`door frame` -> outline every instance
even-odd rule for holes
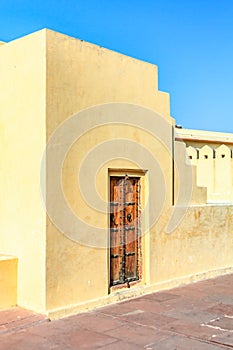
[[[125,177],[126,174],[129,177],[135,177],[139,178],[140,184],[140,212],[144,214],[141,217],[141,222],[140,245],[140,253],[141,257],[140,262],[140,280],[124,284],[114,285],[116,286],[110,286],[110,222],[110,215],[108,215],[108,239],[109,243],[108,254],[108,276],[109,294],[117,289],[133,287],[134,285],[138,285],[145,284],[149,282],[149,268],[150,264],[149,253],[150,242],[149,227],[149,217],[148,188],[149,190],[148,181],[148,171],[139,169],[118,169],[108,168],[108,203],[109,201],[108,209],[108,213],[110,213],[110,177]]]

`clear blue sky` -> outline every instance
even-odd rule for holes
[[[0,40],[9,41],[29,33],[46,27],[105,47],[158,65],[159,69],[159,88],[170,93],[171,103],[171,114],[182,127],[219,131],[233,132],[233,0],[146,0],[142,1],[118,0],[50,0],[46,1],[26,0],[1,0],[0,5]]]

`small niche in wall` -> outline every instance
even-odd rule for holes
[[[208,159],[208,155],[204,155],[204,158],[207,159]]]

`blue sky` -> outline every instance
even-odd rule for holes
[[[45,27],[64,33],[155,64],[159,66],[159,89],[170,93],[171,103],[171,114],[182,127],[227,132],[233,132],[233,0],[149,0],[140,1],[122,0],[118,1],[110,0],[59,0],[37,1],[29,0],[0,1],[0,40],[9,41]]]

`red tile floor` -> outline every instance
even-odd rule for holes
[[[60,350],[93,349],[112,350],[116,349],[135,350],[139,349],[156,350],[202,350],[233,349],[233,274],[231,274],[166,291],[155,293],[97,309],[91,312],[75,315],[51,322],[45,317],[23,309],[17,308],[9,310],[0,311],[0,350],[36,350],[49,349]]]

